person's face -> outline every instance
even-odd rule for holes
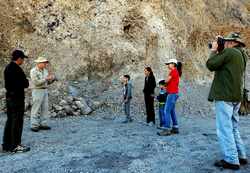
[[[145,69],[144,68],[144,72],[145,76],[149,76],[150,72]]]
[[[238,43],[233,41],[226,41],[225,43],[225,47],[228,48],[232,48],[238,45]]]
[[[227,48],[230,48],[231,46],[231,42],[230,41],[226,41],[224,46]]]
[[[24,58],[18,58],[16,62],[18,65],[22,65],[24,62]]]
[[[158,86],[161,88],[159,89],[164,89],[166,87],[163,85]]]
[[[47,67],[48,63],[49,62],[41,62],[43,63],[39,63],[38,66],[40,69],[45,69]]]
[[[123,80],[123,84],[127,84],[128,83],[128,79],[125,77],[124,76],[122,82]]]
[[[171,63],[167,65],[168,69],[170,69],[170,70],[174,68],[176,66],[172,63]]]

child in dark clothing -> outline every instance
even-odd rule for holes
[[[167,92],[166,94],[165,84],[166,86],[165,80],[161,80],[160,82],[159,80],[159,85],[160,89],[159,94],[157,97],[157,99],[159,103],[159,119],[160,123],[158,128],[160,128],[161,129],[165,122],[164,117],[164,109],[166,100]]]

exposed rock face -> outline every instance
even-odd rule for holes
[[[25,50],[31,58],[25,68],[29,69],[35,58],[39,55],[44,55],[50,60],[58,76],[62,79],[72,79],[80,77],[84,79],[97,78],[103,78],[113,76],[117,76],[124,73],[130,73],[134,79],[142,75],[144,65],[147,64],[153,67],[157,78],[162,78],[164,73],[164,63],[168,58],[175,57],[185,62],[185,77],[189,79],[197,79],[206,80],[206,72],[204,62],[207,57],[207,42],[217,34],[227,33],[232,30],[241,31],[244,37],[249,38],[250,17],[249,15],[250,5],[248,0],[230,0],[220,1],[215,3],[208,0],[186,0],[182,1],[168,0],[84,0],[28,0],[24,1],[18,0],[12,0],[8,1],[0,0],[0,9],[1,13],[0,18],[1,27],[0,44],[1,66],[5,65],[10,51],[14,48],[20,48]]]

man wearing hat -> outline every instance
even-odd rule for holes
[[[33,86],[32,91],[32,98],[33,102],[31,112],[31,131],[36,132],[40,130],[48,130],[52,129],[47,125],[49,113],[48,110],[48,91],[47,89],[49,84],[53,82],[55,78],[54,76],[48,73],[47,66],[49,62],[46,58],[42,57],[40,57],[36,60],[35,61],[36,65],[30,72],[30,74]],[[40,113],[39,115],[39,111],[40,109]]]
[[[209,70],[215,72],[214,79],[210,91],[208,99],[210,101],[215,101],[216,121],[217,135],[218,137],[223,156],[223,159],[215,162],[214,166],[221,167],[227,169],[231,169],[235,170],[239,169],[241,165],[247,164],[247,159],[245,150],[244,145],[241,138],[239,130],[239,117],[238,112],[243,96],[243,75],[246,65],[246,56],[243,54],[242,47],[245,46],[238,33],[231,33],[226,37],[224,38],[225,42],[225,49],[219,52],[217,51],[218,45],[216,41],[213,42],[211,52],[206,64]]]
[[[2,149],[6,152],[26,152],[30,150],[30,148],[25,146],[21,145],[21,141],[23,126],[24,116],[25,102],[24,104],[25,94],[24,89],[29,87],[29,83],[24,72],[20,66],[24,63],[24,59],[27,58],[21,50],[15,50],[12,54],[12,59],[10,63],[6,67],[4,71],[4,78],[6,91],[7,119],[4,131]]]

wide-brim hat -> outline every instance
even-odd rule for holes
[[[224,38],[225,41],[233,41],[238,42],[241,46],[245,47],[246,46],[244,42],[240,36],[240,34],[235,32],[233,32],[231,33],[225,37]]]
[[[177,65],[178,61],[177,60],[173,58],[174,59],[169,59],[165,64],[167,65],[172,63]]]
[[[47,58],[43,57],[37,57],[39,58],[34,61],[34,62],[38,63],[42,63],[49,62]]]

